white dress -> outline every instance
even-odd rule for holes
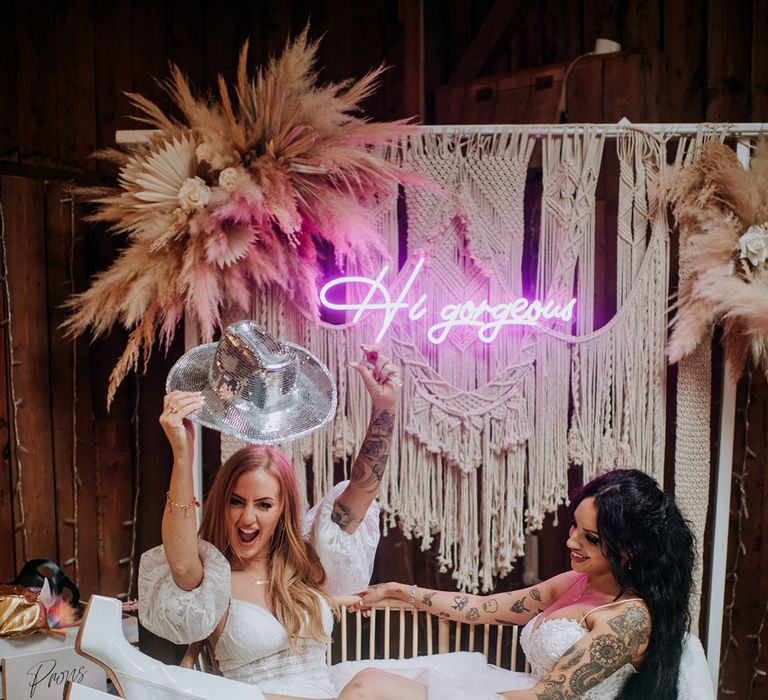
[[[228,678],[253,684],[262,691],[314,699],[335,697],[359,670],[375,666],[427,685],[429,700],[500,700],[499,692],[530,688],[555,665],[563,652],[589,632],[576,620],[554,619],[529,622],[522,631],[520,641],[533,670],[531,674],[512,672],[488,664],[482,653],[458,652],[404,660],[356,661],[327,666],[325,643],[308,640],[293,650],[283,627],[267,608],[231,597],[231,568],[225,557],[212,545],[200,539],[199,548],[205,575],[199,588],[186,592],[175,585],[162,545],[143,554],[139,572],[139,616],[145,628],[180,645],[208,638],[229,606],[229,616],[214,650],[220,671]],[[360,527],[350,536],[331,521],[333,502],[346,486],[346,481],[336,485],[304,518],[304,537],[316,547],[327,574],[330,595],[348,595],[363,590],[369,582],[379,535],[379,505],[374,502]],[[614,699],[634,669],[628,664],[589,692],[585,698]],[[324,629],[330,635],[333,625],[332,613],[321,597]],[[708,700],[715,695],[697,690],[691,694],[680,694],[681,700]],[[690,674],[690,681],[701,681],[701,668]]]
[[[486,663],[484,655],[477,653],[458,652],[398,661],[358,661],[339,664],[331,668],[331,682],[337,694],[358,670],[372,666],[383,668],[428,686],[428,700],[503,700],[500,692],[529,689],[552,670],[555,664],[570,647],[589,633],[578,620],[559,618],[538,620],[537,615],[521,630],[520,643],[531,666],[531,673],[512,672]],[[701,642],[693,635],[686,635],[683,646],[678,684],[678,700],[716,700]],[[615,700],[635,670],[631,664],[626,664],[581,697],[585,700]]]

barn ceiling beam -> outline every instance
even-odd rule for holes
[[[535,0],[518,0],[514,2],[507,0],[497,0],[488,13],[484,21],[451,75],[450,82],[467,82],[473,80],[484,70],[492,66],[507,47],[509,42],[523,26],[523,21],[533,5]]]

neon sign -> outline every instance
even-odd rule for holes
[[[552,301],[528,300],[522,296],[511,301],[493,304],[486,300],[476,302],[469,300],[444,305],[440,311],[440,322],[431,325],[427,331],[428,340],[437,345],[444,342],[454,327],[472,327],[477,329],[477,336],[483,343],[491,343],[496,339],[501,329],[506,326],[541,326],[542,322],[552,320],[566,322],[572,321],[576,298],[563,305]],[[412,322],[423,318],[427,311],[425,304],[428,294],[423,294],[412,304],[405,299],[416,281],[425,263],[425,257],[420,257],[400,292],[395,298],[383,281],[390,267],[385,264],[376,279],[360,276],[341,277],[324,284],[319,294],[321,304],[329,309],[356,312],[351,322],[358,323],[365,312],[383,311],[384,317],[376,338],[376,343],[381,340],[398,314],[405,311]],[[361,285],[365,294],[360,302],[335,302],[328,298],[331,290],[349,285]]]

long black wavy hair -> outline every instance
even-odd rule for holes
[[[617,469],[601,475],[584,485],[572,499],[571,512],[586,498],[593,497],[597,506],[599,535],[602,548],[612,572],[622,589],[636,592],[646,602],[651,618],[651,634],[644,660],[638,672],[629,679],[619,696],[619,700],[676,700],[678,693],[678,676],[684,635],[690,626],[689,601],[692,588],[692,573],[694,562],[694,537],[687,523],[672,499],[663,492],[653,478],[638,470]]]

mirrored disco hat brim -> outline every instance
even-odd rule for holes
[[[335,415],[337,404],[336,387],[329,370],[319,359],[302,347],[284,341],[283,345],[294,350],[299,360],[299,369],[294,388],[276,405],[266,409],[241,401],[230,401],[222,398],[211,388],[209,375],[219,343],[202,344],[185,353],[171,368],[166,381],[166,391],[199,391],[203,393],[204,405],[187,417],[191,421],[255,444],[273,445],[301,438],[326,425]]]

